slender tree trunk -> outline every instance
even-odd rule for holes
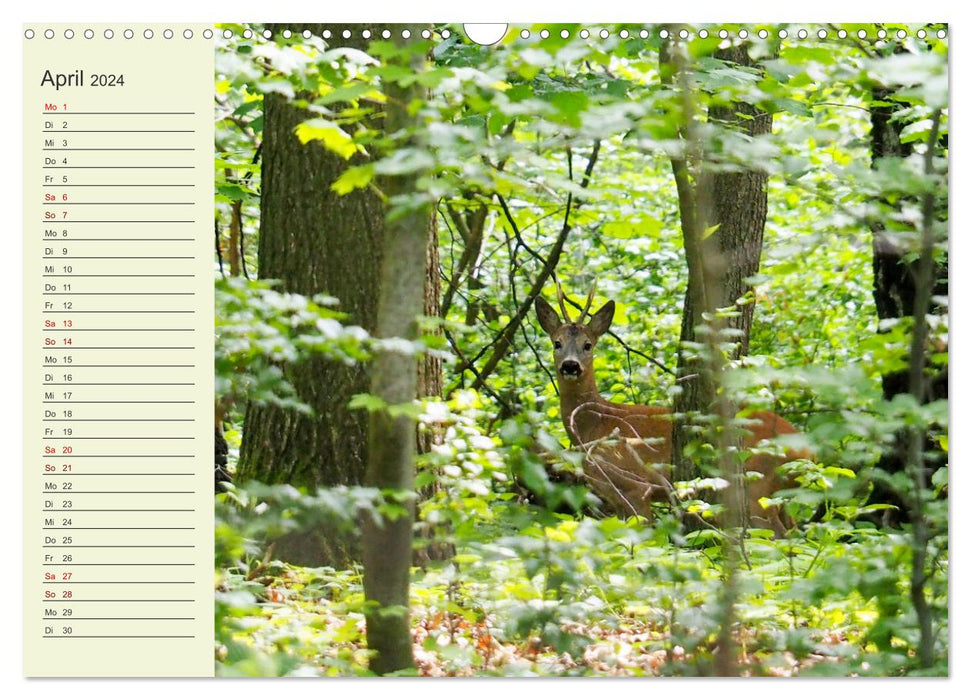
[[[871,224],[873,235],[873,295],[878,317],[882,321],[912,317],[918,294],[918,260],[909,255],[914,249],[913,241],[902,238],[902,233],[886,229],[883,221],[875,219]],[[892,101],[892,90],[885,88],[874,88],[871,97],[871,166],[878,167],[880,160],[888,158],[905,158],[913,154],[913,143],[901,143],[900,136],[906,123],[894,117],[901,107]],[[896,510],[882,512],[884,525],[907,520],[907,508],[903,498],[893,489],[878,481],[871,496],[872,502],[896,505]],[[904,471],[909,458],[906,437],[902,433],[897,440],[897,449],[887,451],[880,458],[876,468],[889,475]],[[911,390],[908,370],[883,373],[881,379],[884,399],[888,401]],[[946,371],[929,378],[919,401],[924,402],[948,398],[948,376]],[[946,258],[943,264],[933,264],[932,295],[946,298],[948,294],[948,268]],[[934,314],[943,312],[939,305],[931,303],[930,308]],[[938,464],[930,464],[927,469],[937,468]]]
[[[369,457],[366,475],[366,485],[408,496],[402,512],[365,521],[363,534],[365,598],[375,606],[366,609],[367,645],[375,653],[370,662],[371,670],[381,675],[414,666],[409,619],[409,571],[412,559],[412,536],[415,503],[413,499],[416,423],[410,414],[380,410],[370,413]],[[417,208],[412,207],[406,213],[397,215],[386,223],[383,262],[376,334],[380,338],[415,338],[420,334],[416,318],[427,310],[424,291],[428,274],[428,234],[431,218],[431,206]],[[418,395],[419,360],[414,356],[394,351],[381,351],[372,360],[371,393],[390,407],[411,403]],[[392,82],[385,89],[388,98],[386,131],[393,133],[416,126],[406,107],[422,95],[416,82],[405,88]],[[415,191],[413,175],[385,178],[380,184],[392,206]],[[421,71],[425,59],[417,54],[411,61],[411,70]],[[401,47],[400,31],[395,31],[396,41]],[[416,36],[421,28],[411,28]]]

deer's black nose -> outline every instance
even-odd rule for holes
[[[581,365],[577,361],[571,360],[567,360],[561,363],[560,370],[561,375],[566,376],[579,377],[582,371]]]

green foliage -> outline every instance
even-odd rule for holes
[[[310,299],[298,294],[277,292],[267,281],[251,281],[236,277],[218,278],[215,283],[216,321],[215,363],[217,396],[260,403],[269,402],[304,411],[311,410],[297,398],[295,390],[285,378],[282,367],[317,355],[352,364],[367,358],[370,338],[362,328],[341,325],[342,314],[331,309],[338,301],[332,297],[320,296]]]

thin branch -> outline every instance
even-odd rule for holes
[[[506,354],[519,327],[525,319],[549,277],[553,274],[566,240],[572,228],[569,220],[573,202],[572,192],[568,197],[564,221],[559,234],[551,249],[546,263],[535,280],[524,301],[510,321],[503,329],[489,344],[494,349],[482,369],[478,373],[472,388],[479,389]],[[596,140],[594,144],[585,169],[581,187],[587,189],[593,169],[598,159],[600,150],[600,141]],[[484,348],[469,362],[463,362],[458,369],[459,374],[470,368],[484,353]],[[447,393],[459,388],[456,383]],[[582,202],[577,201],[577,207]]]

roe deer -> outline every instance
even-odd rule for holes
[[[597,494],[620,512],[651,517],[651,501],[670,502],[674,491],[670,481],[672,419],[670,410],[664,407],[618,404],[607,401],[599,394],[593,373],[593,351],[598,340],[610,327],[615,309],[614,301],[609,301],[583,324],[595,292],[591,290],[584,308],[577,320],[571,320],[564,304],[562,292],[558,287],[560,309],[566,319],[562,322],[556,312],[542,297],[537,298],[535,306],[540,325],[553,341],[561,418],[573,445],[585,451],[584,474]],[[761,479],[747,483],[747,505],[749,522],[757,526],[769,526],[778,537],[784,535],[787,528],[777,507],[762,508],[758,499],[769,496],[784,485],[775,469],[781,464],[806,454],[792,452],[785,458],[763,454],[753,456],[745,464],[746,470],[761,473]],[[753,424],[742,444],[750,448],[763,439],[799,432],[788,422],[773,412],[760,411],[751,413]]]

